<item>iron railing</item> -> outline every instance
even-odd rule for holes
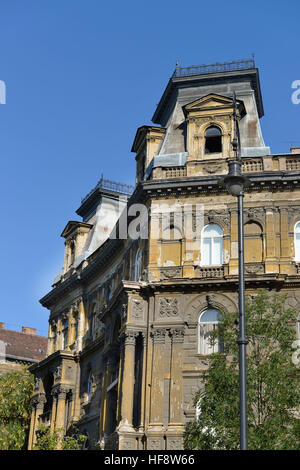
[[[252,59],[242,60],[222,63],[218,63],[207,65],[192,66],[186,67],[182,67],[176,66],[175,70],[172,77],[180,77],[194,75],[207,74],[212,73],[233,71],[249,69],[255,68],[255,62],[253,57]]]
[[[131,195],[132,194],[134,190],[134,186],[117,182],[112,181],[108,179],[104,179],[102,174],[101,178],[97,184],[85,197],[81,199],[81,203],[85,202],[94,191],[99,188],[107,189],[121,194]]]

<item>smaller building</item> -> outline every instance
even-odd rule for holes
[[[45,358],[47,347],[47,337],[37,335],[37,329],[23,326],[21,332],[7,329],[4,328],[4,323],[0,321],[0,375],[14,371],[18,371],[23,369],[25,365],[29,365],[37,363]]]

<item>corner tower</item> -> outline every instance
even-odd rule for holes
[[[159,143],[156,147],[156,154],[150,159],[148,154],[144,161],[140,154],[137,159],[139,163],[138,174],[141,175],[141,168],[144,168],[144,179],[187,176],[204,176],[213,173],[226,173],[226,167],[225,162],[232,157],[231,142],[233,135],[233,91],[236,94],[239,106],[239,113],[242,157],[260,157],[270,154],[270,148],[265,145],[262,135],[260,124],[260,119],[264,114],[258,70],[255,66],[254,59],[220,64],[186,67],[177,67],[169,81],[152,118],[153,123],[162,126],[154,128],[160,135]],[[212,143],[219,140],[219,144],[216,148]],[[135,141],[141,136],[138,131]],[[132,151],[137,151],[135,144]]]

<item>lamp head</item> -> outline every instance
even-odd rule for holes
[[[222,183],[226,188],[229,193],[230,194],[237,197],[242,193],[245,187],[249,185],[249,180],[242,175],[241,168],[242,163],[238,160],[233,160],[228,163],[229,170],[227,175],[222,179]]]

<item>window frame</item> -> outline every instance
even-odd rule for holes
[[[198,326],[197,330],[198,340],[198,354],[203,355],[209,355],[217,353],[221,353],[224,352],[224,344],[220,336],[217,338],[214,345],[212,346],[207,338],[205,338],[205,333],[201,333],[201,326],[213,325],[212,331],[216,331],[215,330],[220,322],[220,320],[214,321],[201,321],[201,319],[205,313],[209,311],[213,311],[217,312],[217,315],[223,317],[222,313],[219,309],[211,307],[212,308],[207,308],[200,313],[198,320]],[[210,353],[208,351],[211,349]]]
[[[299,220],[295,223],[294,228],[294,247],[295,255],[294,259],[296,263],[297,262],[300,263],[300,222]],[[297,234],[299,237],[298,241],[297,239]],[[297,226],[299,226],[298,230],[297,227]]]
[[[224,264],[223,247],[223,242],[224,234],[223,229],[219,224],[213,223],[211,223],[204,226],[201,232],[201,260],[200,265],[204,267],[215,266],[221,266]],[[220,250],[220,254],[219,263],[214,263],[214,255],[213,248],[214,240],[216,239],[220,239],[221,243]],[[211,236],[209,237],[205,236],[205,230],[210,226],[215,226],[220,228],[222,235],[218,236]],[[204,254],[207,247],[204,246],[204,240],[208,240],[210,241],[209,248],[209,256],[210,262],[205,264],[204,259]]]

